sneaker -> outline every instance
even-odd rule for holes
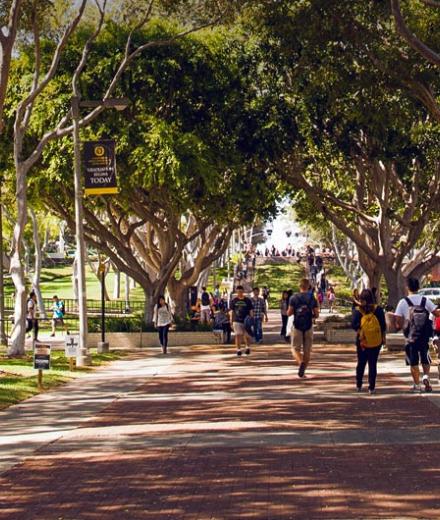
[[[374,395],[376,392],[376,390],[374,389],[369,389],[369,393],[370,395]]]
[[[425,391],[429,393],[430,392],[432,392],[432,387],[430,383],[429,376],[425,375],[424,374],[422,381],[425,387]]]
[[[413,393],[419,393],[421,392],[421,388],[420,384],[416,385],[418,384],[413,384],[411,391]]]
[[[236,354],[238,357],[242,356],[242,351],[241,350],[237,350]]]
[[[163,354],[167,354],[167,347],[162,347],[162,352]]]
[[[357,385],[356,390],[358,393],[361,393],[362,389],[362,387],[358,387]]]
[[[55,337],[55,333],[53,333],[49,336],[51,337]]]
[[[247,355],[250,355],[251,351],[249,347],[247,347],[245,351],[246,356]]]
[[[298,376],[301,378],[305,377],[304,376],[306,367],[304,363],[301,363],[301,364],[298,371]]]

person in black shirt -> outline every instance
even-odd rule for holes
[[[352,324],[353,329],[357,332],[356,344],[358,361],[356,371],[356,384],[358,393],[362,390],[364,371],[368,362],[369,372],[368,376],[369,384],[369,393],[374,395],[375,391],[377,372],[377,364],[381,348],[385,342],[386,328],[385,314],[382,308],[375,304],[374,295],[370,289],[364,289],[360,295],[360,306],[355,308],[353,313]]]
[[[242,355],[241,347],[243,339],[246,347],[245,352],[246,356],[250,354],[250,338],[246,330],[246,321],[253,317],[253,305],[251,299],[245,296],[243,286],[239,285],[236,289],[237,293],[236,297],[232,299],[230,306],[231,319],[235,336],[235,342],[237,350],[237,357]]]
[[[294,326],[292,330],[291,339],[292,353],[299,366],[298,374],[301,378],[305,376],[305,371],[310,361],[313,339],[313,321],[319,317],[319,308],[317,300],[310,291],[310,283],[308,279],[302,279],[300,283],[300,292],[292,296],[289,303],[288,316],[294,316]]]

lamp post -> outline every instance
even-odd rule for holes
[[[118,110],[124,110],[128,105],[128,100],[125,98],[113,99],[107,99],[98,101],[86,100],[81,101],[78,95],[71,98],[71,111],[73,126],[74,166],[75,222],[76,250],[78,270],[78,302],[79,324],[79,354],[77,358],[77,366],[85,366],[91,364],[91,358],[88,352],[87,343],[88,328],[87,319],[87,305],[85,269],[86,249],[84,238],[83,215],[83,191],[81,173],[81,160],[80,137],[79,133],[80,127],[80,108],[94,108],[102,106],[106,108],[114,108]]]

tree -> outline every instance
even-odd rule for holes
[[[438,206],[439,166],[434,151],[438,142],[438,127],[430,122],[428,114],[421,109],[414,85],[421,85],[433,76],[428,69],[422,71],[416,62],[401,56],[401,49],[395,47],[396,38],[386,21],[389,14],[381,3],[367,2],[324,2],[317,0],[310,3],[280,2],[278,11],[269,13],[269,21],[262,32],[264,44],[271,49],[269,56],[278,52],[278,60],[273,59],[266,65],[284,79],[285,93],[297,109],[297,125],[302,136],[280,163],[280,170],[294,189],[305,193],[314,211],[318,211],[356,244],[360,263],[369,276],[371,285],[377,286],[382,272],[389,288],[389,303],[393,304],[402,293],[404,277],[414,273],[416,263],[418,274],[439,261],[439,244],[433,226],[430,234],[430,221],[435,221]],[[393,73],[387,72],[391,63],[395,64]],[[273,20],[279,15],[280,25]],[[265,31],[270,35],[264,40]]]
[[[81,128],[90,125],[105,109],[105,100],[113,95],[125,71],[145,50],[155,46],[163,46],[172,44],[179,38],[201,28],[192,26],[177,34],[173,34],[170,38],[157,41],[138,42],[137,32],[147,23],[158,4],[153,0],[146,2],[145,10],[139,12],[139,17],[122,43],[124,50],[120,55],[120,59],[109,81],[103,88],[99,97],[104,102],[81,118],[78,123],[72,122],[69,110],[65,107],[56,121],[48,131],[44,125],[32,133],[32,145],[27,141],[35,107],[42,95],[48,91],[58,73],[60,61],[70,40],[78,27],[86,8],[87,0],[82,0],[77,8],[73,7],[66,15],[72,20],[59,31],[54,31],[52,47],[49,43],[46,47],[51,49],[51,55],[47,61],[43,60],[41,33],[42,19],[37,2],[33,3],[31,11],[31,28],[33,57],[32,66],[32,80],[21,95],[15,113],[14,136],[14,158],[16,177],[17,221],[14,232],[14,251],[11,262],[11,274],[16,290],[15,319],[9,351],[11,355],[21,355],[24,351],[25,321],[26,301],[21,244],[27,218],[27,185],[29,170],[37,165],[49,143],[70,135],[77,126]],[[88,61],[92,45],[104,26],[107,2],[103,0],[102,3],[96,3],[98,14],[96,25],[83,44],[78,63],[71,76],[72,84],[72,94],[78,97],[79,89],[79,82]],[[84,292],[80,290],[81,294],[80,309],[85,309]],[[202,23],[203,27],[217,23],[217,19]],[[77,250],[82,250],[82,244],[78,244]],[[80,280],[82,288],[84,280]]]
[[[167,286],[176,304],[178,314],[184,314],[183,295],[206,268],[222,255],[228,244],[231,230],[243,222],[251,222],[257,214],[266,215],[274,210],[278,182],[259,157],[273,133],[264,139],[246,134],[249,130],[242,122],[243,117],[257,127],[257,118],[266,117],[266,112],[256,104],[254,87],[249,89],[250,79],[240,68],[240,62],[244,61],[242,45],[233,35],[223,36],[221,31],[211,37],[204,33],[202,38],[185,38],[171,48],[150,49],[121,84],[121,93],[133,99],[129,117],[109,113],[92,135],[101,136],[118,135],[120,194],[116,197],[89,199],[85,205],[86,237],[89,243],[108,257],[118,270],[126,273],[144,289],[146,300],[145,318],[150,323],[154,303]],[[73,223],[69,177],[70,167],[67,141],[61,141],[48,149],[45,177],[35,184],[36,190],[53,210],[72,227]],[[106,32],[102,34],[102,50],[97,68],[100,78],[105,77],[107,58],[113,60],[114,35]],[[150,32],[170,30],[162,24],[154,24],[144,29]],[[83,88],[95,88],[92,68],[89,86]],[[192,262],[187,262],[189,249],[192,253]]]

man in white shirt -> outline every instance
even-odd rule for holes
[[[429,315],[440,316],[440,310],[430,299],[418,294],[419,288],[419,281],[414,278],[407,279],[408,297],[400,300],[395,312],[395,323],[397,331],[403,329],[407,339],[406,350],[406,362],[411,368],[411,373],[414,383],[413,388],[413,392],[421,392],[419,363],[421,363],[423,368],[423,376],[422,381],[427,392],[431,392],[432,389],[429,378],[430,366],[431,360],[429,354],[429,339],[432,335],[432,323]]]

